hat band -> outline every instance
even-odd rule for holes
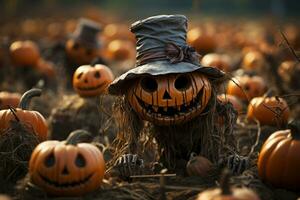
[[[165,60],[167,60],[171,63],[173,64],[181,62],[188,62],[197,65],[199,65],[199,61],[200,55],[196,52],[194,48],[187,45],[185,46],[181,46],[181,47],[176,44],[172,42],[167,42],[165,45],[164,51],[155,51],[144,52],[144,53],[137,56],[136,66],[137,65],[138,66],[146,64],[150,62]]]

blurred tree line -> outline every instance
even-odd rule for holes
[[[39,11],[48,10],[48,11],[60,8],[64,10],[79,8],[85,5],[91,5],[110,10],[120,10],[131,15],[138,14],[136,15],[145,14],[145,15],[154,14],[165,12],[176,12],[196,14],[198,13],[203,14],[212,14],[235,15],[266,15],[289,16],[296,16],[300,15],[300,1],[296,0],[0,0],[0,7],[1,17],[9,16],[33,14],[37,10]]]

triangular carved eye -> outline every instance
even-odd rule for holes
[[[170,95],[167,91],[165,91],[163,97],[163,99],[167,100],[168,99],[172,99]]]
[[[84,157],[80,154],[79,153],[75,161],[76,166],[81,168],[86,166],[86,161]]]
[[[54,166],[55,162],[55,157],[53,153],[52,153],[48,156],[47,157],[44,162],[44,163],[46,167],[50,167]]]

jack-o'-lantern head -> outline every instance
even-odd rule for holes
[[[98,64],[94,66],[90,65],[85,65],[78,67],[73,76],[73,85],[74,89],[80,96],[87,97],[97,96],[105,92],[109,84],[113,81],[114,77],[114,76],[111,70],[107,67],[104,65]]]
[[[176,125],[182,124],[189,121],[202,113],[207,106],[213,94],[213,88],[212,84],[222,82],[225,73],[214,67],[204,67],[199,64],[199,56],[194,49],[186,44],[187,20],[185,16],[179,15],[163,15],[148,18],[137,22],[132,25],[131,30],[136,36],[137,45],[136,67],[128,71],[116,79],[108,88],[110,94],[121,95],[125,95],[126,99],[131,107],[140,118],[159,126]]]
[[[182,123],[190,120],[201,113],[203,111],[211,97],[211,85],[207,78],[199,73],[195,72],[194,73],[178,74],[173,74],[157,76],[145,76],[138,79],[132,87],[130,87],[126,96],[130,104],[137,114],[143,119],[154,123],[158,125],[166,125]]]
[[[100,46],[99,42],[97,38],[97,34],[100,32],[100,28],[98,24],[90,20],[85,19],[81,19],[76,28],[76,29],[72,35],[68,40],[66,43],[65,47],[67,56],[69,60],[73,63],[80,65],[86,64],[90,64],[95,58],[99,57],[100,53]]]

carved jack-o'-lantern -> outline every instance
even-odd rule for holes
[[[100,30],[100,28],[99,24],[91,20],[85,19],[81,19],[77,25],[76,28],[72,34],[70,39],[67,41],[66,46],[66,52],[67,56],[71,62],[77,64],[77,65],[90,64],[93,60],[99,56],[99,54],[100,44],[97,36]]]
[[[75,72],[73,76],[73,86],[76,92],[81,96],[87,97],[88,96],[95,96],[99,95],[105,91],[109,84],[113,81],[114,77],[114,76],[111,70],[107,67],[104,65],[98,64],[94,66],[88,65],[84,65],[78,68]]]
[[[88,48],[79,43],[72,39],[71,39],[67,41],[66,46],[66,52],[68,57],[71,61],[71,62],[75,63],[79,65],[87,64],[91,63],[93,59],[97,58],[99,55],[99,49],[95,48]]]
[[[73,132],[72,132],[66,141],[47,141],[40,144],[33,151],[29,164],[29,172],[31,181],[36,185],[43,189],[49,194],[57,196],[78,196],[92,191],[98,188],[102,182],[105,170],[105,164],[102,153],[97,147],[92,144],[79,142],[80,137],[86,137],[88,133],[83,130],[78,130]]]
[[[173,74],[157,76],[144,76],[137,80],[133,86],[129,88],[127,95],[128,101],[141,118],[145,120],[150,121],[158,125],[166,125],[182,123],[190,120],[201,113],[207,105],[211,95],[211,85],[207,78],[199,73],[189,73],[185,74]]]

